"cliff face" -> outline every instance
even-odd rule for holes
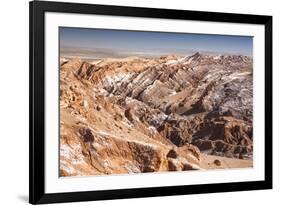
[[[188,57],[166,56],[156,59],[144,59],[135,57],[120,59],[105,59],[93,62],[83,62],[79,59],[61,59],[60,82],[60,176],[66,176],[147,172],[168,171],[176,171],[217,168],[235,167],[251,166],[251,160],[253,151],[252,142],[252,59],[245,56],[211,56],[197,53]],[[227,158],[232,158],[233,166],[226,162]],[[214,156],[219,163],[213,163]]]

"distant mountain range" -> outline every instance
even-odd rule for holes
[[[83,60],[94,60],[106,58],[123,58],[132,56],[136,56],[146,58],[157,58],[164,55],[168,55],[175,54],[179,56],[185,56],[194,54],[195,52],[194,50],[182,49],[170,49],[156,48],[147,50],[147,49],[132,50],[118,49],[118,50],[102,48],[86,48],[66,47],[61,47],[60,50],[60,57],[67,58],[72,58],[79,57]],[[215,52],[213,51],[200,51],[201,54],[212,55],[220,55],[218,54],[227,55],[234,55],[232,54]]]

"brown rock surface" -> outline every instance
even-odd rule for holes
[[[216,159],[209,163],[208,156],[223,157],[223,159],[236,158],[242,162],[241,167],[246,167],[246,161],[251,161],[253,151],[252,122],[252,59],[245,56],[204,55],[197,53],[191,56],[179,57],[174,55],[151,59],[133,57],[120,59],[104,59],[92,62],[84,62],[77,58],[73,59],[61,59],[60,84],[60,176],[78,176],[108,174],[171,171],[181,171],[199,169],[211,169]],[[220,168],[226,167],[223,160],[218,159],[221,163]]]

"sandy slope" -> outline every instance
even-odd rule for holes
[[[223,157],[211,155],[201,154],[201,162],[200,164],[201,168],[206,169],[216,169],[235,168],[240,168],[253,167],[253,161],[251,160],[247,160],[232,158]],[[216,163],[219,165],[216,165],[215,160],[216,160],[220,161]],[[220,162],[220,166],[219,164]]]

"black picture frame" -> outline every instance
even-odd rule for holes
[[[272,16],[237,14],[193,11],[132,7],[85,4],[54,2],[38,1],[34,1],[29,4],[30,20],[30,31],[29,35],[30,49],[30,69],[29,73],[30,81],[29,90],[30,94],[29,121],[30,125],[29,130],[30,134],[29,153],[30,151],[29,164],[29,203],[34,204],[98,200],[161,196],[222,192],[251,190],[272,189]],[[45,37],[44,30],[44,21],[46,12],[55,12],[85,14],[94,14],[120,16],[143,17],[170,19],[195,20],[203,21],[236,23],[257,24],[264,25],[265,29],[265,74],[264,78],[265,82],[265,147],[265,180],[259,181],[229,183],[209,184],[143,188],[97,191],[88,191],[61,193],[45,193],[45,168],[44,161],[45,149],[44,145],[45,131],[45,84],[44,67],[45,63],[44,42]]]

